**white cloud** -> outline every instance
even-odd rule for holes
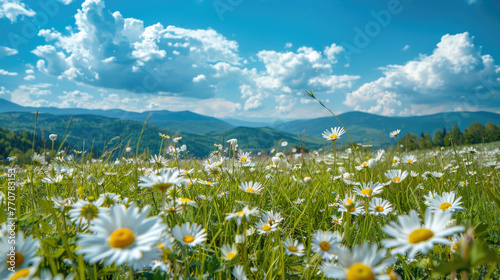
[[[72,0],[57,0],[60,2],[64,4],[64,5],[68,5],[72,3],[74,1]]]
[[[293,44],[289,42],[288,41],[285,45],[285,48],[292,48]]]
[[[0,0],[0,19],[4,17],[8,19],[13,23],[17,21],[17,17],[19,16],[23,17],[26,16],[31,17],[35,15],[36,13],[19,0]]]
[[[0,46],[0,57],[7,56],[15,55],[19,53],[18,52],[16,49],[8,48],[10,47]]]
[[[106,10],[103,0],[86,0],[75,16],[76,28],[70,28],[67,36],[55,30],[41,30],[38,35],[44,38],[50,44],[39,46],[32,52],[40,58],[37,64],[39,70],[62,79],[66,79],[105,88],[122,89],[132,92],[152,93],[167,92],[173,95],[207,98],[215,95],[217,81],[216,71],[212,66],[217,63],[225,63],[231,66],[240,65],[241,59],[238,55],[238,44],[226,38],[212,29],[186,29],[173,26],[164,27],[159,23],[147,27],[142,20],[131,18],[125,18],[119,13]],[[192,78],[202,74],[209,83],[194,82]]]
[[[15,72],[10,72],[6,70],[2,69],[0,69],[0,75],[15,76],[19,74]]]
[[[409,45],[405,45],[402,49],[402,51],[404,51],[408,50],[411,46]]]
[[[206,79],[206,76],[202,74],[201,74],[197,75],[197,76],[193,78],[193,82],[197,83],[203,81],[207,80]]]
[[[498,69],[491,55],[481,55],[481,48],[473,45],[473,38],[467,32],[453,35],[448,34],[443,36],[431,55],[421,55],[417,58],[408,62],[404,65],[389,65],[382,68],[384,76],[374,81],[366,83],[356,90],[348,94],[344,104],[352,107],[357,110],[361,110],[386,115],[401,114],[420,114],[419,105],[426,105],[430,108],[436,106],[432,104],[447,104],[449,110],[463,105],[464,97],[476,98],[478,102],[485,99],[477,94],[495,90],[499,85],[495,80],[498,76]],[[490,104],[493,99],[496,95],[490,95]],[[483,102],[485,106],[490,105]]]

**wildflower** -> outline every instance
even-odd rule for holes
[[[360,196],[365,197],[370,197],[379,194],[383,191],[384,186],[377,182],[373,184],[372,182],[366,183],[363,182],[361,187],[356,186],[354,189],[354,193]]]
[[[283,245],[285,248],[287,254],[290,255],[303,256],[305,253],[305,249],[304,245],[299,243],[297,240],[292,240],[290,237],[283,241]]]
[[[182,139],[182,137],[175,137],[174,139],[173,137],[173,142],[176,143]]]
[[[311,249],[315,252],[321,255],[322,258],[326,260],[331,260],[335,258],[335,254],[334,253],[337,247],[342,239],[342,237],[337,231],[335,232],[318,230],[313,236],[311,243]]]
[[[241,265],[236,265],[234,268],[232,273],[234,277],[238,280],[246,280],[248,279],[244,271],[244,267]]]
[[[93,201],[83,200],[79,200],[74,204],[72,205],[73,209],[71,209],[68,213],[71,219],[71,221],[77,224],[87,224],[93,222],[93,220],[97,218],[100,213],[104,213],[106,210],[105,208],[101,207],[104,201],[103,197],[97,200]]]
[[[381,229],[388,235],[396,238],[382,240],[382,244],[387,248],[397,247],[390,252],[393,254],[404,254],[409,251],[409,258],[413,258],[418,252],[425,254],[434,247],[436,243],[448,245],[451,242],[443,237],[466,230],[460,226],[447,228],[447,222],[452,218],[452,213],[439,211],[433,213],[431,209],[427,207],[425,214],[425,221],[423,225],[415,210],[411,210],[409,215],[398,216],[399,224],[391,222]]]
[[[333,223],[337,224],[341,224],[342,222],[342,217],[340,217],[340,218],[335,215],[332,215],[331,218]]]
[[[276,231],[277,229],[278,224],[274,223],[275,224],[270,224],[266,222],[262,221],[261,221],[256,224],[257,229],[258,233],[262,235],[263,234],[267,234],[271,232]]]
[[[225,260],[230,261],[238,254],[237,248],[235,244],[231,245],[226,244],[221,247],[222,256]]]
[[[280,145],[282,146],[280,147],[285,147],[289,144],[288,143],[287,141],[283,141],[283,143],[282,141]]]
[[[47,162],[44,155],[38,154],[35,152],[33,156],[31,157],[34,165],[46,165],[47,163]]]
[[[202,229],[202,226],[195,223],[191,224],[189,222],[181,225],[181,226],[177,225],[172,229],[172,233],[175,238],[183,245],[187,245],[188,246],[193,247],[197,245],[201,245],[206,239],[207,234],[205,233],[205,229]]]
[[[148,204],[141,210],[133,204],[128,209],[123,205],[113,205],[108,214],[104,213],[100,213],[97,219],[90,225],[89,231],[93,233],[78,234],[76,254],[84,254],[84,259],[91,265],[99,262],[103,262],[105,267],[114,264],[119,266],[125,263],[129,265],[134,265],[137,270],[141,266],[133,264],[139,261],[145,257],[149,259],[157,259],[161,257],[161,252],[154,247],[159,243],[161,234],[166,228],[157,217],[146,218],[151,208]]]
[[[226,216],[225,220],[229,220],[235,218],[236,218],[238,226],[239,225],[240,225],[243,218],[246,218],[246,221],[249,222],[250,220],[250,216],[253,216],[258,215],[259,211],[257,208],[249,209],[248,206],[245,206],[242,210],[235,213],[230,213],[226,214]]]
[[[179,176],[179,171],[175,169],[168,169],[166,170],[162,169],[159,175],[152,173],[147,176],[143,176],[139,178],[140,181],[139,186],[143,188],[153,188],[158,189],[162,192],[166,192],[170,188],[173,186],[180,185],[185,180]]]
[[[369,206],[369,213],[376,216],[381,215],[386,215],[392,211],[393,209],[391,205],[388,201],[381,198],[374,198],[370,201]]]
[[[161,140],[166,139],[170,139],[170,136],[165,134],[163,134],[159,132],[158,135],[163,139]]]
[[[57,139],[57,134],[51,134],[50,133],[49,138],[51,141],[56,141]]]
[[[335,141],[339,139],[341,135],[342,135],[346,132],[345,131],[343,127],[337,127],[335,128],[331,128],[331,131],[327,129],[327,130],[324,131],[322,135],[323,137],[324,138],[330,141]]]
[[[402,130],[396,129],[398,130],[395,130],[391,132],[390,133],[390,137],[393,138],[398,136],[401,131]]]
[[[261,218],[261,222],[262,221],[269,224],[269,225],[278,224],[283,220],[280,213],[278,212],[274,213],[272,209],[271,211],[266,211]]]
[[[405,170],[403,173],[401,169],[397,170],[390,170],[385,173],[385,176],[395,183],[400,183],[408,176],[408,172]]]
[[[460,205],[463,203],[459,200],[461,200],[461,196],[455,199],[455,193],[453,192],[443,192],[442,195],[435,195],[434,198],[428,198],[425,202],[426,206],[427,204],[431,210],[436,211],[446,211],[454,213],[463,209]]]
[[[408,155],[403,157],[402,162],[412,164],[416,162],[417,161],[417,157],[413,155]]]
[[[320,268],[324,275],[329,278],[353,280],[358,279],[362,280],[369,279],[375,279],[379,280],[384,279],[390,279],[390,277],[384,273],[387,267],[396,261],[396,257],[385,258],[387,251],[386,249],[378,250],[378,246],[374,244],[370,246],[368,242],[365,242],[361,247],[357,244],[355,244],[351,252],[348,248],[342,247],[338,250],[338,263],[329,263],[325,262]]]
[[[251,193],[260,194],[261,190],[263,189],[261,184],[257,182],[255,182],[255,183],[251,181],[252,182],[244,182],[238,187],[242,190],[248,193]]]
[[[182,197],[180,197],[175,200],[176,204],[180,205],[181,206],[185,206],[189,205],[190,206],[197,207],[197,203],[194,201],[188,198]]]
[[[235,138],[231,139],[227,141],[225,142],[228,142],[231,146],[235,147],[233,146],[236,146],[238,141],[236,140],[238,139],[233,139]]]
[[[22,277],[30,278],[37,270],[42,258],[38,257],[36,252],[40,247],[40,242],[31,236],[24,238],[23,232],[19,231],[15,236],[11,236],[15,239],[6,238],[0,240],[0,250],[3,254],[0,254],[0,279],[26,279]],[[14,251],[12,255],[7,254],[12,251]]]

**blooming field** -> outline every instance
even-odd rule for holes
[[[210,157],[202,160],[185,159],[173,140],[163,134],[158,140],[170,145],[160,156],[132,155],[128,147],[116,161],[109,158],[92,159],[82,153],[34,155],[32,165],[18,166],[14,158],[1,179],[0,279],[205,279],[422,279],[426,278],[461,279],[498,279],[500,275],[496,264],[499,247],[499,150],[497,146],[460,147],[408,153],[398,146],[384,150],[371,151],[360,147],[339,150],[333,143],[345,134],[342,128],[331,128],[322,135],[331,145],[326,151],[298,154],[284,142],[266,156],[247,153],[238,149],[238,140],[233,139],[216,146]],[[397,138],[399,131],[390,134]]]

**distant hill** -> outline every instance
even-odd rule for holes
[[[74,115],[75,125],[80,130],[97,130],[103,132],[101,141],[127,132],[131,133],[142,128],[142,124],[151,112],[152,116],[147,125],[153,125],[152,131],[164,131],[168,134],[190,135],[190,139],[196,139],[200,142],[193,142],[191,147],[200,147],[199,155],[206,155],[213,147],[213,141],[220,141],[227,138],[239,138],[241,147],[255,149],[265,149],[284,139],[291,145],[301,142],[297,135],[307,136],[307,146],[316,147],[322,142],[321,136],[323,132],[331,127],[340,126],[339,122],[332,116],[313,119],[307,119],[284,122],[265,122],[265,118],[258,121],[234,119],[229,118],[224,120],[198,114],[188,111],[150,111],[139,113],[116,109],[110,110],[96,110],[73,108],[68,109],[58,108],[44,108],[24,107],[0,98],[0,113],[8,114],[12,112],[36,112],[50,114],[54,127],[56,121],[60,121],[64,124],[57,124],[59,129],[65,128],[65,122],[69,119],[69,115]],[[500,114],[488,112],[450,112],[431,115],[407,117],[394,117],[382,116],[361,112],[348,112],[338,116],[348,130],[354,142],[366,144],[370,143],[375,147],[382,147],[393,142],[389,137],[389,132],[401,128],[401,138],[408,133],[413,133],[419,135],[428,131],[432,137],[437,130],[445,128],[449,130],[456,123],[462,131],[475,121],[485,125],[488,121],[500,125]],[[24,125],[16,120],[11,120],[18,123],[19,127],[8,124],[4,125],[0,122],[0,127],[8,127],[12,129],[18,129]],[[349,144],[349,140],[346,134],[336,143],[340,146]],[[109,133],[99,128],[101,122],[106,123],[113,133]],[[82,132],[75,130],[72,135],[83,139]],[[85,123],[80,126],[75,124],[77,119]],[[113,128],[125,128],[122,132]],[[25,129],[31,129],[31,122]],[[61,119],[55,116],[66,116]],[[132,126],[134,129],[125,129]]]
[[[214,143],[221,143],[231,138],[236,138],[240,140],[239,147],[245,151],[258,151],[265,149],[277,148],[280,140],[288,141],[290,146],[306,144],[306,148],[313,149],[323,146],[324,142],[317,138],[312,138],[302,141],[296,136],[269,128],[245,128],[241,127],[233,128],[224,132],[218,132],[203,134],[179,133],[153,125],[148,123],[143,134],[139,152],[143,152],[149,149],[149,154],[158,154],[161,139],[158,135],[159,131],[172,137],[182,137],[177,146],[186,145],[191,155],[198,157],[206,156],[215,149]],[[85,150],[90,151],[91,147],[95,154],[101,154],[105,150],[109,150],[122,142],[119,150],[123,150],[127,146],[135,149],[141,131],[143,126],[143,122],[117,119],[93,115],[74,115],[71,120],[68,131],[68,138],[65,144],[72,149],[82,150],[85,144]],[[37,124],[37,135],[41,135],[41,129],[44,129],[45,139],[52,133],[58,134],[61,141],[70,120],[69,115],[59,116],[39,112]],[[26,131],[33,132],[35,113],[21,112],[18,113],[0,113],[0,126],[18,132]],[[164,149],[171,141],[163,145]]]
[[[394,130],[401,129],[401,137],[408,133],[414,133],[418,135],[427,131],[432,135],[438,130],[443,128],[450,129],[456,123],[462,131],[474,122],[478,122],[484,125],[490,121],[496,124],[500,124],[500,114],[488,112],[449,112],[423,116],[403,117],[392,117],[382,116],[361,112],[350,112],[338,115],[338,117],[346,127],[354,141],[366,144],[371,140],[371,144],[375,146],[381,146],[390,142],[389,133]],[[341,125],[333,116],[313,119],[291,121],[283,123],[273,128],[297,134],[301,133],[312,136],[320,136],[325,130],[337,126]],[[341,143],[344,145],[349,143],[347,137],[343,137]]]
[[[211,132],[222,131],[232,128],[234,126],[219,119],[194,113],[189,111],[180,111],[176,112],[165,110],[159,111],[131,112],[118,109],[106,110],[98,110],[75,108],[65,108],[43,107],[38,108],[32,107],[24,107],[0,98],[0,113],[13,112],[34,112],[38,110],[41,113],[46,113],[54,115],[94,115],[125,120],[131,120],[144,122],[149,114],[153,114],[148,123],[177,132],[188,133],[194,133],[198,134]]]

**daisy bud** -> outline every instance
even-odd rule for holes
[[[51,141],[56,141],[57,139],[57,134],[51,134],[50,133],[49,138]]]

